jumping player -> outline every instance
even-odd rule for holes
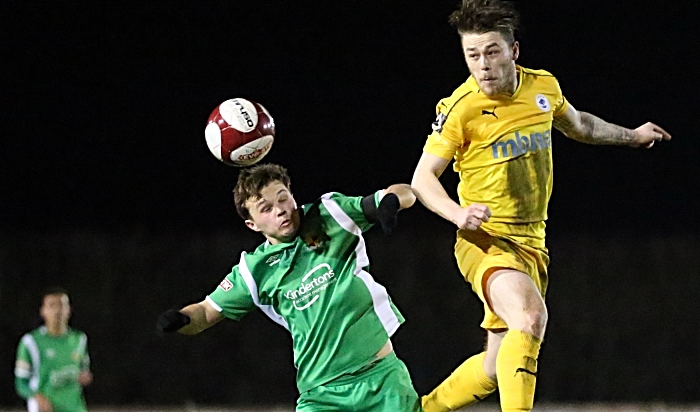
[[[214,325],[225,317],[235,320],[257,308],[291,333],[299,394],[296,410],[300,412],[325,411],[421,411],[420,400],[414,389],[406,366],[394,354],[390,338],[404,320],[384,288],[369,273],[369,261],[362,233],[378,222],[387,233],[395,226],[398,211],[411,206],[416,199],[409,185],[394,185],[366,197],[349,197],[336,193],[326,194],[315,202],[298,208],[290,189],[290,179],[285,169],[277,165],[262,165],[241,171],[234,193],[234,200],[238,212],[249,228],[264,235],[267,240],[252,253],[243,253],[239,262],[212,293],[201,302],[163,313],[156,324],[159,331],[196,334]]]
[[[499,387],[502,411],[528,411],[532,409],[537,372],[537,360],[547,321],[547,310],[544,299],[548,281],[547,269],[549,257],[545,244],[545,223],[552,186],[552,126],[568,137],[585,143],[650,147],[657,141],[670,139],[670,135],[658,126],[647,123],[633,130],[614,125],[588,113],[578,111],[564,98],[556,78],[546,71],[528,69],[515,64],[520,52],[514,33],[518,23],[518,14],[509,2],[498,0],[463,0],[460,8],[450,16],[450,23],[457,28],[465,57],[471,76],[448,97],[438,103],[436,120],[414,173],[412,184],[418,198],[425,206],[458,227],[455,254],[460,271],[484,304],[485,316],[481,325],[487,332],[486,350],[469,358],[433,391],[421,400],[426,412],[454,410],[482,399]],[[460,180],[458,187],[459,204],[452,201],[438,179],[452,159]]]

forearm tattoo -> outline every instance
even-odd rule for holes
[[[590,144],[607,145],[628,145],[633,144],[635,137],[635,131],[613,124],[609,123],[595,116],[585,112],[579,112],[580,120],[580,124],[578,128],[573,122],[563,116],[555,118],[552,125],[568,137],[581,142]]]

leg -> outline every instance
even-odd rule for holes
[[[471,357],[464,362],[446,379],[428,395],[422,398],[422,404],[425,412],[443,412],[456,410],[462,407],[470,405],[482,400],[497,389],[496,378],[496,357],[505,332],[495,333],[488,330],[487,342],[485,351]]]
[[[544,300],[533,280],[527,274],[511,269],[501,269],[493,272],[487,279],[487,301],[497,315],[506,322],[509,330],[519,330],[541,339],[544,335],[548,316]]]
[[[510,330],[503,336],[496,358],[496,372],[501,394],[501,407],[503,411],[530,411],[533,406],[537,369],[537,360],[541,341],[544,336],[547,320],[547,310],[540,292],[532,279],[524,273],[510,269],[501,269],[493,272],[486,280],[487,301],[497,315],[506,322]]]
[[[496,362],[499,349],[500,349],[501,343],[507,331],[501,330],[489,330],[487,333],[487,340],[486,351],[483,366],[485,374],[493,381],[497,383],[497,377]]]
[[[331,382],[301,394],[297,404],[296,412],[354,412],[358,411],[369,412],[422,412],[419,397],[415,390],[407,366],[392,352],[384,358],[372,364],[360,371],[344,375]]]

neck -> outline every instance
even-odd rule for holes
[[[67,325],[58,323],[54,324],[47,324],[46,326],[48,334],[52,336],[60,336],[66,333],[67,329]]]
[[[519,84],[519,75],[520,71],[517,65],[513,73],[513,77],[512,86],[511,95],[513,95],[517,89]]]
[[[289,237],[288,239],[282,238],[276,238],[271,236],[265,235],[266,238],[268,242],[272,245],[276,245],[282,243],[287,243],[292,241],[294,237],[294,236]]]
[[[519,83],[519,69],[516,65],[515,71],[514,69],[513,74],[509,83],[509,87],[500,95],[507,98],[512,98],[515,93],[518,87]]]

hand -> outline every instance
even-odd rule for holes
[[[158,332],[174,332],[187,325],[190,323],[190,317],[184,314],[177,310],[173,309],[169,309],[160,315],[157,321],[156,328]]]
[[[649,122],[635,129],[635,140],[633,146],[638,147],[651,148],[656,141],[667,140],[671,140],[671,135],[660,127],[650,122]]]
[[[397,215],[400,209],[400,202],[398,196],[393,193],[389,193],[384,196],[377,207],[377,216],[383,231],[386,234],[390,234],[397,223]]]
[[[91,384],[93,379],[93,376],[91,372],[92,371],[86,370],[80,372],[77,378],[78,381],[81,386],[87,386]]]
[[[465,208],[461,208],[453,218],[453,222],[461,229],[476,230],[484,222],[488,222],[492,214],[490,210],[486,205],[475,203]]]
[[[42,394],[37,392],[33,397],[33,398],[37,403],[38,408],[39,412],[53,412],[53,407],[50,401]]]

